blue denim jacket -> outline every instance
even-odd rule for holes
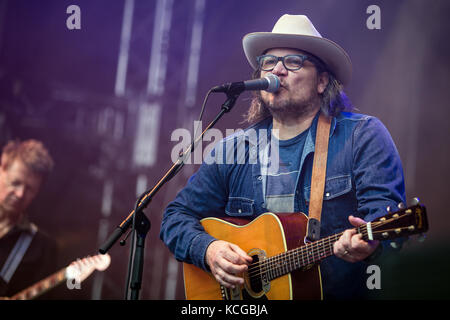
[[[352,113],[342,113],[332,119],[330,135],[325,188],[321,221],[321,237],[331,235],[352,227],[348,220],[350,213],[367,221],[386,214],[386,206],[396,207],[398,203],[405,201],[405,191],[402,165],[396,148],[385,126],[376,117]],[[235,161],[231,164],[214,162],[203,163],[187,184],[165,210],[160,233],[160,237],[174,254],[177,260],[190,263],[209,271],[204,259],[207,246],[216,239],[204,232],[199,220],[206,217],[244,216],[248,218],[254,218],[267,211],[265,207],[263,182],[260,161],[252,162],[248,159],[256,154],[263,134],[270,136],[271,118],[267,118],[244,131],[242,135],[236,134],[221,141],[218,145],[224,148],[232,139],[244,141],[246,161]],[[324,297],[337,299],[362,297],[366,288],[366,263],[349,263],[332,255],[320,264]],[[300,174],[295,195],[294,210],[307,214],[310,194],[311,178],[318,114],[309,129],[300,164]],[[256,142],[246,138],[245,133],[254,128],[259,135]],[[217,146],[211,155],[217,155]]]

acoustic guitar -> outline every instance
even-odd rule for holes
[[[111,259],[108,254],[101,255],[89,256],[82,259],[79,259],[73,262],[68,266],[53,274],[33,285],[6,299],[9,300],[32,300],[65,281],[69,281],[74,287],[86,279],[94,270],[104,271],[109,267]]]
[[[264,213],[252,221],[238,218],[227,218],[223,220],[216,218],[206,218],[201,220],[202,225],[207,233],[218,239],[227,241],[238,245],[254,259],[247,270],[243,275],[244,286],[229,289],[219,284],[211,273],[205,271],[191,264],[183,263],[185,290],[186,298],[190,300],[223,300],[260,299],[279,300],[302,299],[323,299],[319,262],[325,258],[333,255],[333,244],[339,239],[343,232],[326,237],[314,242],[305,243],[306,230],[308,219],[304,213],[275,214],[271,213]],[[355,228],[357,232],[361,234],[364,240],[387,240],[427,232],[428,224],[425,205],[417,204],[410,207],[389,213],[382,217]]]

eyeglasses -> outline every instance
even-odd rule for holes
[[[303,65],[304,61],[310,58],[309,56],[298,54],[293,55],[287,55],[283,57],[279,57],[272,55],[263,55],[257,57],[257,61],[261,70],[266,71],[272,71],[275,67],[277,65],[278,61],[282,61],[284,67],[288,70],[292,71],[299,70]]]

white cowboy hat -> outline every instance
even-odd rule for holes
[[[307,16],[301,15],[291,15],[285,14],[278,20],[273,28],[272,32],[260,32],[250,33],[244,36],[243,41],[243,46],[245,54],[251,66],[256,70],[258,67],[256,57],[264,53],[267,49],[274,48],[293,48],[310,53],[321,59],[340,82],[345,85],[350,82],[352,71],[352,66],[350,58],[343,48],[334,42],[321,36]]]

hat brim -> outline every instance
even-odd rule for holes
[[[331,40],[319,37],[303,35],[286,34],[267,32],[248,33],[243,39],[243,46],[246,57],[252,67],[256,70],[258,66],[256,58],[269,48],[294,48],[302,51],[306,51],[320,58],[340,82],[345,85],[350,82],[352,74],[352,66],[350,58],[343,48]]]

